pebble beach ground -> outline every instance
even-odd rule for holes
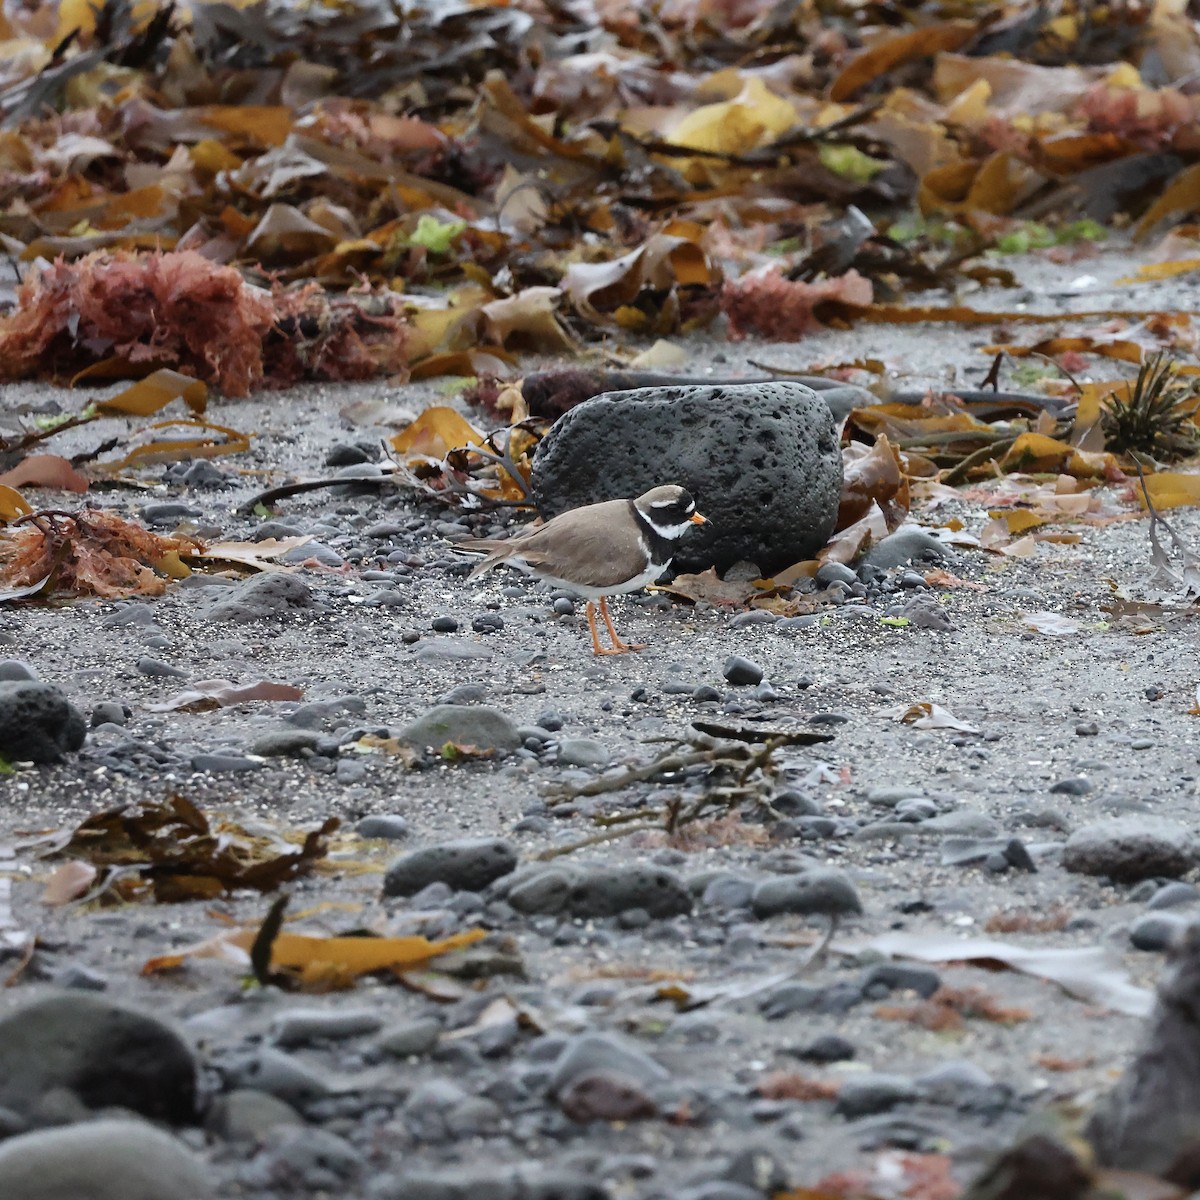
[[[1150,570],[1144,517],[1085,527],[1078,543],[1040,542],[1029,559],[958,548],[946,559],[829,576],[839,602],[791,621],[672,602],[663,594],[615,601],[617,625],[646,651],[601,661],[590,655],[581,605],[504,571],[471,584],[450,540],[496,526],[402,492],[343,488],[284,499],[270,518],[237,515],[238,506],[271,481],[326,475],[377,447],[380,432],[345,419],[351,402],[383,399],[416,412],[439,397],[433,384],[307,388],[218,406],[213,418],[256,435],[249,454],[146,477],[146,492],[96,492],[96,501],[154,526],[229,540],[310,535],[286,584],[192,576],[159,599],[0,610],[0,676],[58,684],[92,725],[85,747],[64,762],[0,776],[0,839],[11,929],[35,932],[38,946],[0,1006],[0,1181],[39,1178],[37,1198],[76,1195],[47,1163],[90,1162],[95,1196],[332,1197],[474,1200],[752,1200],[858,1167],[884,1191],[888,1173],[943,1169],[960,1182],[1044,1114],[1086,1111],[1113,1083],[1142,1034],[1166,949],[1195,909],[1196,663],[1192,617],[1128,620],[1110,611],[1113,585],[1136,594]],[[271,898],[245,893],[211,902],[49,907],[39,901],[50,867],[22,845],[103,808],[175,794],[263,835],[310,830],[332,815],[343,821],[326,866],[290,885],[297,929],[489,936],[457,959],[453,977],[395,983],[372,976],[331,995],[250,986],[230,963],[198,957],[170,974],[142,975],[143,963],[265,915]],[[616,838],[548,857],[605,829],[595,821],[698,795],[704,766],[590,796],[578,789],[687,736],[694,720],[727,727],[826,733],[831,740],[777,750],[767,792],[775,811]],[[908,388],[987,368],[971,331],[890,331],[871,346]],[[799,346],[696,346],[694,373],[844,361],[862,354],[863,332],[823,334]],[[157,708],[199,680],[295,684],[304,697],[195,712]],[[500,751],[484,761],[408,760],[366,745],[405,733],[418,745],[444,740]],[[1045,952],[1035,969],[984,970],[982,941]],[[77,398],[30,384],[5,392],[4,410]],[[940,705],[955,720],[922,729],[899,718],[917,703]],[[978,533],[987,505],[966,499],[941,511]],[[1200,520],[1183,508],[1172,522],[1187,543],[1200,546]],[[44,1129],[14,1167],[15,1135]],[[160,1120],[173,1136],[128,1121],[131,1109]],[[71,1124],[97,1107],[118,1125]],[[67,454],[105,433],[63,435]],[[928,583],[935,567],[974,587]],[[1116,278],[1120,255],[1088,269]]]

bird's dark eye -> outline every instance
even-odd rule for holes
[[[685,522],[694,510],[694,505],[688,505],[678,502],[652,506],[655,517],[665,523],[678,523]]]

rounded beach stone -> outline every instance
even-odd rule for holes
[[[636,496],[653,487],[675,481],[691,491],[708,524],[688,533],[678,546],[673,565],[680,571],[725,570],[739,562],[752,562],[766,574],[810,557],[828,540],[836,518],[842,482],[842,462],[833,416],[815,391],[799,383],[782,381],[742,385],[656,387],[600,394],[575,407],[555,423],[536,450],[531,483],[539,511],[547,517],[593,502]]]

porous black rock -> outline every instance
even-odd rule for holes
[[[572,887],[566,901],[566,907],[573,916],[597,918],[612,916],[635,909],[644,910],[652,919],[691,913],[693,900],[687,885],[679,875],[666,868],[638,864],[626,867],[594,868],[582,874]]]
[[[741,385],[655,387],[597,395],[574,408],[554,424],[537,448],[532,471],[533,497],[546,518],[583,505],[638,495],[660,484],[676,482],[690,490],[709,524],[688,533],[678,546],[672,566],[678,571],[725,570],[739,562],[753,562],[765,575],[815,554],[833,531],[842,483],[842,463],[835,425],[828,407],[812,389],[798,383],[783,381]]]
[[[0,757],[12,761],[30,761],[38,763],[60,762],[65,753],[78,750],[84,743],[87,733],[87,723],[82,713],[69,702],[62,690],[53,685],[33,680],[13,680],[0,683]]]

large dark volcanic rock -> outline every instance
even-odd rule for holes
[[[571,410],[553,426],[536,451],[532,475],[533,496],[545,518],[593,502],[636,496],[656,485],[677,482],[690,490],[710,523],[686,535],[672,564],[675,571],[700,571],[714,565],[721,573],[740,561],[754,562],[765,575],[814,555],[832,533],[842,485],[842,461],[835,424],[828,405],[810,388],[790,381],[739,385],[658,387],[598,395]]]

